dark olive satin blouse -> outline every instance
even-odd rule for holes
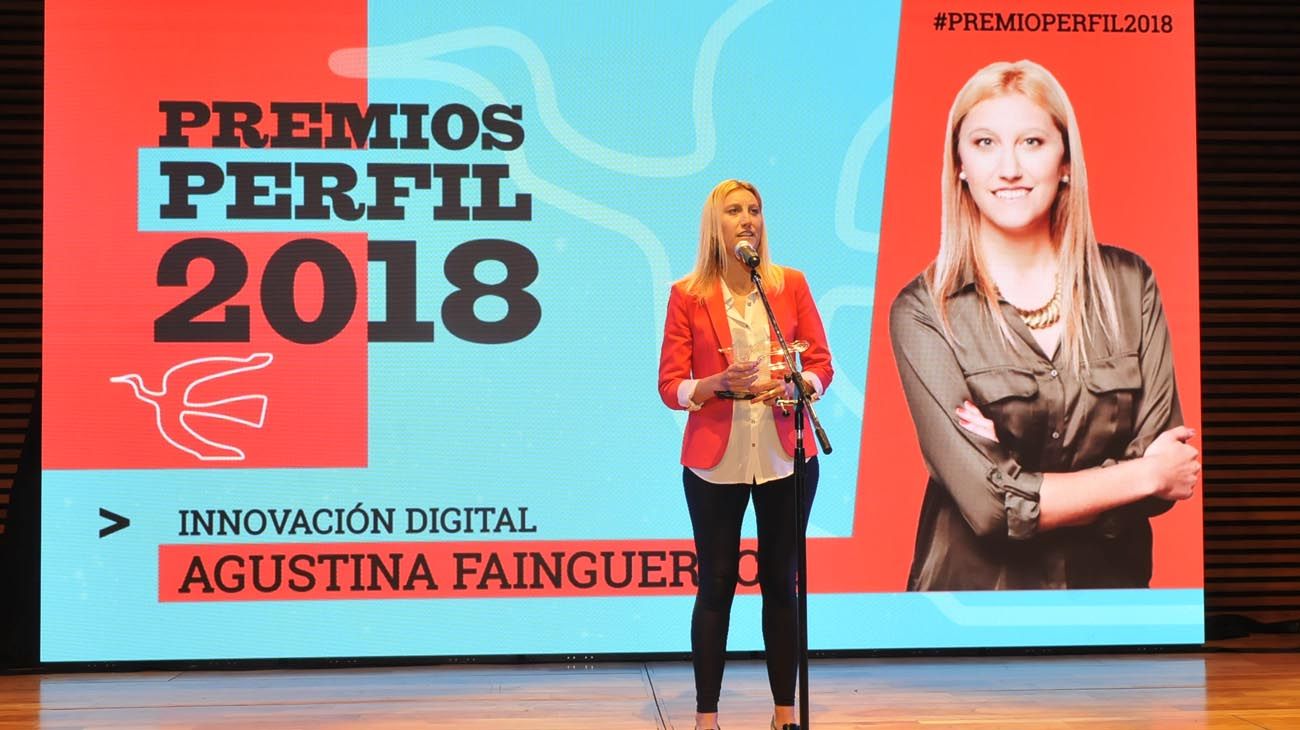
[[[1116,339],[1105,338],[1095,314],[1087,350],[1088,368],[1078,375],[1059,349],[1053,358],[1045,355],[1010,304],[1001,301],[1002,313],[1015,336],[1009,343],[980,302],[972,282],[952,294],[948,309],[952,336],[946,336],[922,276],[912,281],[896,298],[890,312],[890,333],[897,365],[929,474],[908,584],[908,590],[961,590],[1146,587],[1151,577],[1152,535],[1148,517],[1167,510],[1172,503],[1153,498],[1105,513],[1089,525],[1038,532],[1039,496],[1043,473],[1077,471],[1139,457],[1161,432],[1183,423],[1174,378],[1170,337],[1153,272],[1139,256],[1116,247],[1102,246],[1103,268],[1115,296],[1120,329]],[[955,409],[969,399],[996,425],[997,443],[968,432],[957,423]]]

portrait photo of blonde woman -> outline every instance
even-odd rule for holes
[[[895,362],[928,477],[916,523],[916,540],[906,586],[908,591],[1147,588],[1152,576],[1152,519],[1195,495],[1200,469],[1197,431],[1183,419],[1175,377],[1171,337],[1155,271],[1123,242],[1101,243],[1095,233],[1082,135],[1066,91],[1048,69],[1030,60],[992,63],[976,71],[957,92],[947,119],[942,158],[940,237],[932,261],[892,300],[888,323]]]

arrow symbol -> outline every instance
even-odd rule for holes
[[[130,526],[130,519],[100,507],[99,514],[100,517],[110,520],[112,524],[101,528],[98,535],[101,539]]]

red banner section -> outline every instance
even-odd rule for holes
[[[195,14],[187,3],[54,3],[46,10],[52,45],[46,69],[44,251],[43,467],[48,469],[339,466],[365,466],[367,453],[366,360],[366,235],[359,234],[141,232],[137,217],[139,150],[158,147],[168,125],[161,106],[168,101],[319,99],[365,103],[365,81],[332,74],[326,59],[337,48],[365,46],[364,3],[330,0],[303,12],[299,4],[261,8],[254,23],[238,11]],[[310,59],[286,74],[271,68],[260,50],[271,48],[282,58]],[[195,133],[183,146],[209,147],[213,135]]]
[[[159,546],[159,601],[164,602],[426,598],[476,598],[586,596],[693,595],[697,583],[694,547],[689,540],[598,541],[357,542],[225,544],[167,544]],[[849,591],[863,578],[856,569],[810,572],[810,592],[827,593]],[[756,541],[742,540],[739,568],[739,592],[758,593]],[[810,543],[810,564],[826,564],[852,545],[846,540],[821,540]]]

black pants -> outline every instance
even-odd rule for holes
[[[697,713],[717,712],[731,608],[737,585],[741,526],[752,493],[758,533],[758,575],[762,596],[762,628],[769,682],[775,705],[794,705],[799,640],[795,588],[796,572],[796,492],[794,475],[759,485],[707,483],[686,468],[683,472],[684,488],[694,534],[699,582],[691,623],[692,658],[695,678]],[[805,515],[811,506],[818,482],[819,464],[815,457],[807,462],[806,476]]]

